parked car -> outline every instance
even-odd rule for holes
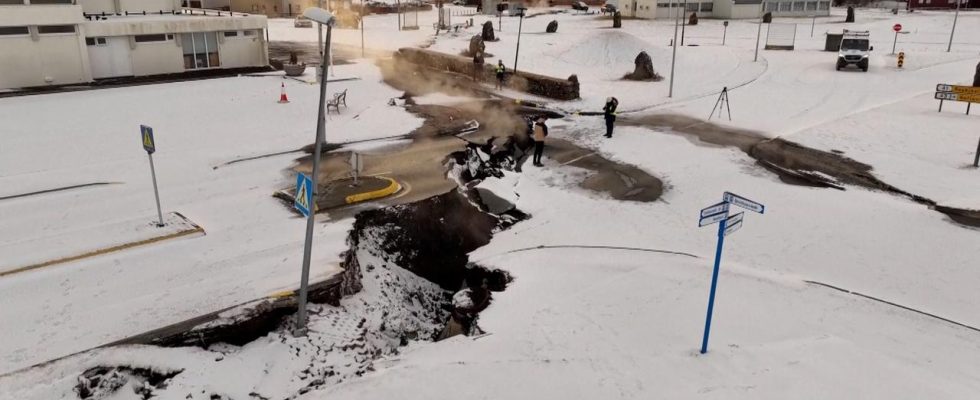
[[[588,5],[584,2],[582,1],[579,1],[572,3],[571,7],[575,10],[580,11],[588,11],[589,9]]]
[[[302,16],[300,16],[295,19],[294,23],[294,27],[299,28],[310,28],[313,26],[312,21]]]
[[[611,4],[606,4],[602,7],[601,11],[604,13],[614,14],[617,10],[616,6]]]
[[[451,3],[454,5],[459,6],[464,6],[466,5],[466,1],[464,0],[455,0]]]

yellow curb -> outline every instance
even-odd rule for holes
[[[97,250],[73,256],[52,260],[7,271],[0,272],[0,277],[2,277],[33,270],[53,265],[60,264],[101,255],[136,247],[167,240],[199,233],[206,234],[203,229],[181,215],[176,213],[181,217],[194,226],[194,228],[167,235],[124,244]]]
[[[269,295],[269,298],[276,299],[292,296],[291,295],[296,291],[292,290],[284,290],[282,291],[276,292]]]
[[[390,181],[389,185],[383,189],[347,196],[345,200],[347,204],[352,204],[369,200],[381,198],[391,195],[399,191],[402,187],[396,181],[390,178],[382,177],[380,178]]]

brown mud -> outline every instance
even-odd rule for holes
[[[844,190],[844,184],[853,185],[900,195],[944,214],[956,223],[973,227],[980,227],[980,211],[954,208],[939,205],[933,200],[902,190],[879,179],[872,174],[873,167],[837,153],[814,149],[780,138],[767,138],[760,133],[744,129],[723,126],[692,117],[673,114],[654,114],[642,116],[627,116],[620,119],[623,125],[659,128],[668,133],[677,133],[700,145],[706,144],[737,148],[756,160],[760,166],[778,175],[784,183]]]

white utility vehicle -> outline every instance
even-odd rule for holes
[[[856,31],[844,29],[843,35],[839,51],[836,67],[838,71],[850,65],[856,66],[866,72],[869,67],[869,63],[870,51],[874,50],[870,43],[870,31]]]

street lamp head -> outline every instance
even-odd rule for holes
[[[518,7],[517,9],[519,17],[524,17],[525,15],[525,11],[528,9],[525,7]]]
[[[335,18],[332,13],[324,9],[316,7],[310,7],[303,12],[303,16],[308,19],[323,25],[333,26],[335,22]]]

